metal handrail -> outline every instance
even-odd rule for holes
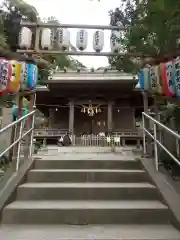
[[[32,111],[26,115],[13,122],[6,126],[2,129],[0,130],[0,134],[2,134],[11,128],[18,125],[20,122],[19,136],[14,142],[7,147],[4,151],[0,153],[0,158],[2,157],[8,152],[15,146],[18,145],[17,150],[16,168],[16,172],[19,168],[20,154],[21,140],[29,134],[31,133],[30,145],[29,152],[30,157],[32,154],[32,148],[33,138],[34,122],[34,118],[36,110],[34,110]],[[24,121],[30,117],[31,116],[33,116],[32,121],[31,128],[28,130],[23,134],[23,130],[24,124],[23,126]]]
[[[158,121],[152,117],[147,114],[148,113],[143,112],[142,114],[143,126],[143,151],[145,155],[147,153],[146,146],[146,134],[152,139],[154,140],[154,145],[155,159],[155,163],[156,169],[158,172],[159,166],[158,148],[159,145],[180,167],[180,161],[157,139],[157,126],[161,128],[167,132],[169,133],[177,139],[175,140],[180,140],[180,135],[174,131]],[[147,119],[153,122],[153,131],[154,135],[151,134],[145,126],[145,119]]]
[[[31,112],[24,116],[13,122],[1,129],[0,130],[0,134],[1,134],[6,131],[10,128],[16,125],[21,122],[25,119],[34,114],[35,114],[36,111],[35,110]]]
[[[149,115],[143,112],[142,114],[147,118],[157,125],[165,130],[171,134],[175,137],[180,140],[180,135],[178,134],[174,131],[158,121]]]

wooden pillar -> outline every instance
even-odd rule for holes
[[[54,118],[54,109],[53,108],[49,108],[49,125],[48,123],[49,127],[48,125],[49,128],[53,128]]]
[[[107,119],[108,117],[107,121],[108,133],[111,133],[113,128],[113,102],[112,101],[108,101],[108,114]]]
[[[135,108],[132,109],[133,114],[132,118],[133,116],[133,128],[136,129],[136,121],[135,112]]]
[[[69,134],[74,135],[74,101],[72,98],[69,102]]]

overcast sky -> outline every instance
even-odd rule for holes
[[[30,4],[34,5],[37,9],[41,17],[55,16],[59,21],[65,24],[90,24],[94,25],[98,24],[103,25],[109,25],[109,18],[108,11],[115,8],[120,6],[121,0],[101,0],[101,2],[94,0],[93,1],[89,0],[25,0]],[[80,56],[76,58],[88,67],[95,67],[104,66],[108,65],[108,59],[105,57],[98,57]],[[103,51],[110,51],[109,40],[110,32],[105,30],[105,43]],[[88,41],[88,46],[87,50],[92,52],[92,35],[94,30],[89,30],[88,33],[89,34]],[[71,29],[71,43],[76,46],[76,35],[77,29]]]

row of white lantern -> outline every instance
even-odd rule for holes
[[[58,46],[63,50],[67,50],[70,46],[70,34],[69,30],[65,29],[58,29],[57,32],[57,40]],[[31,48],[32,37],[32,33],[31,30],[26,27],[24,27],[21,29],[19,41],[20,48],[27,48],[27,49]],[[41,43],[41,47],[44,49],[50,49],[52,48],[53,38],[52,30],[48,28],[44,28],[43,30],[42,28]],[[81,51],[85,50],[87,48],[88,40],[88,34],[86,30],[82,29],[77,32],[76,40],[76,44],[77,48]],[[99,30],[98,30],[94,32],[93,37],[93,47],[94,51],[99,52],[103,51],[104,43],[104,32]],[[121,46],[120,42],[113,38],[110,41],[110,47],[112,52],[118,52]]]

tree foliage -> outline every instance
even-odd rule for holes
[[[176,51],[179,46],[180,42],[180,31],[179,27],[180,21],[180,0],[174,0],[173,1],[167,0],[155,0],[151,1],[147,0],[141,0],[139,4],[137,0],[123,0],[123,6],[114,10],[110,12],[110,25],[117,25],[122,24],[128,29],[125,33],[120,35],[120,40],[122,44],[122,50],[134,53],[137,52],[143,54],[148,54],[152,56],[161,55],[167,53]],[[109,59],[110,63],[116,65],[118,69],[121,69],[134,72],[138,70],[137,64],[132,64],[133,60],[126,57],[123,59],[117,57]]]

